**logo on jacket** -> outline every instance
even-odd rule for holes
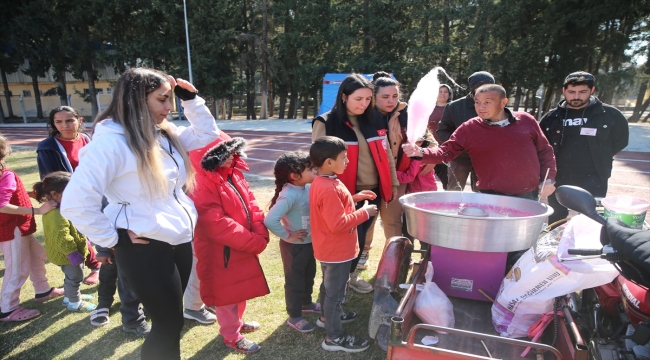
[[[385,136],[387,132],[386,129],[380,129],[378,130],[377,131],[378,135],[381,136]]]
[[[577,118],[573,119],[564,119],[563,122],[563,126],[582,126],[586,124],[588,120],[587,118]]]

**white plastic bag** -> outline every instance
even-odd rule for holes
[[[455,319],[452,304],[444,292],[432,281],[433,275],[433,267],[430,260],[427,265],[427,270],[425,274],[425,283],[418,295],[415,302],[414,310],[417,316],[423,321],[428,324],[453,328],[455,323]],[[446,332],[439,332],[444,334]]]
[[[557,228],[542,238],[518,260],[503,281],[492,308],[492,321],[495,328],[502,336],[515,338],[527,336],[528,328],[543,314],[552,310],[554,298],[573,292],[602,285],[613,281],[619,272],[607,261],[602,259],[579,260],[560,262],[557,258],[574,257],[566,252],[570,248],[600,248],[600,233],[601,225],[583,215],[578,215],[571,219],[565,227]]]

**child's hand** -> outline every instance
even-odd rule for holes
[[[290,235],[285,239],[285,241],[290,242],[295,242],[299,241],[304,242],[304,238],[307,237],[308,234],[306,229],[302,229],[292,232],[293,231],[288,231]]]
[[[377,213],[377,206],[373,204],[369,204],[367,200],[366,199],[364,206],[360,209],[364,209],[369,215],[371,217],[375,216]]]
[[[435,165],[436,164],[425,164],[421,165],[421,170],[419,174],[421,176],[423,176],[429,173],[434,169]]]
[[[96,256],[97,261],[98,261],[103,265],[113,264],[113,263],[110,256]]]
[[[370,190],[363,190],[352,196],[354,203],[364,200],[374,200],[377,196],[375,193]]]
[[[53,200],[50,200],[46,202],[40,207],[41,208],[35,209],[34,213],[42,215],[47,213],[54,209],[58,206],[57,202]]]
[[[73,265],[79,265],[84,262],[84,257],[77,251],[74,252],[67,255],[67,256],[72,266]]]

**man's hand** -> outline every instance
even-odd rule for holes
[[[421,148],[414,144],[407,143],[402,145],[403,150],[405,154],[409,157],[418,157],[422,156]]]
[[[298,241],[304,242],[304,239],[308,234],[306,229],[302,229],[292,232],[293,231],[288,231],[290,235],[284,240],[288,242],[294,243]]]
[[[352,196],[354,203],[364,200],[374,200],[377,196],[375,193],[370,190],[363,190],[353,195]]]

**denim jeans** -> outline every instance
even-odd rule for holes
[[[345,294],[346,285],[349,279],[350,269],[352,261],[348,261],[341,263],[321,263],[321,267],[323,275],[323,280],[320,289],[319,300],[322,310],[321,314],[325,320],[326,337],[331,340],[335,339],[343,335],[344,331],[342,327],[341,318],[343,314],[342,302]]]

